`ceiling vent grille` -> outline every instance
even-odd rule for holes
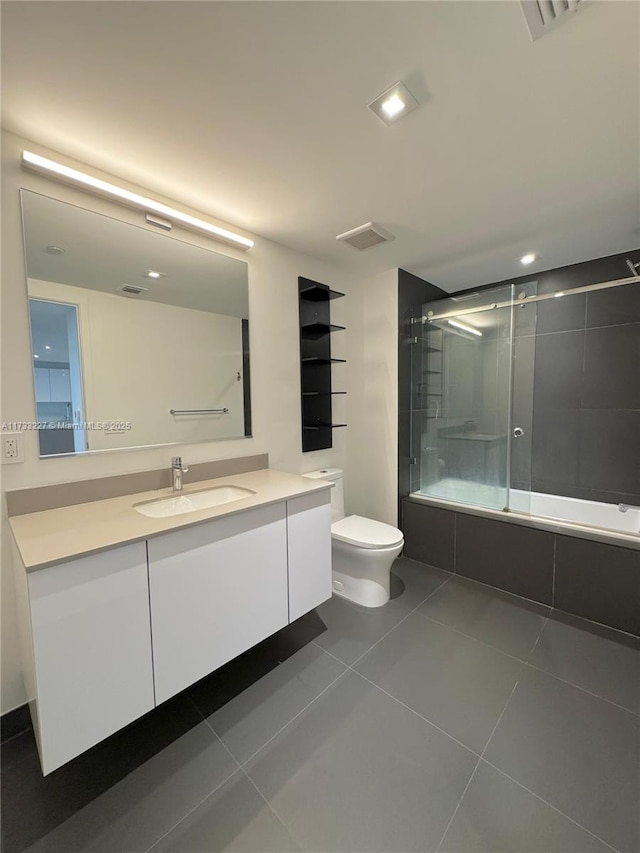
[[[141,286],[128,284],[124,283],[120,289],[123,293],[130,295],[139,295],[148,291],[148,288]]]
[[[521,4],[532,41],[536,40],[570,17],[569,13],[574,13],[588,4],[589,0],[521,0]]]
[[[337,236],[336,239],[347,244],[358,251],[363,251],[369,249],[382,243],[388,242],[394,239],[393,235],[383,229],[375,223],[370,222],[351,230]]]

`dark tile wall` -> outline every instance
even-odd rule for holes
[[[435,507],[406,498],[403,502],[402,527],[405,539],[404,555],[436,567],[446,569],[489,585],[626,632],[640,636],[640,550],[539,530],[515,523]]]
[[[640,261],[640,249],[484,286],[492,288],[511,283],[522,284],[537,280],[538,293],[564,292],[565,296],[537,304],[534,389],[530,471],[512,470],[512,484],[518,487],[530,487],[535,491],[613,503],[640,504],[640,283],[582,294],[571,295],[571,289],[630,276],[626,260]]]
[[[434,285],[400,268],[398,274],[398,456],[399,500],[418,488],[418,483],[411,480],[418,477],[418,468],[410,464],[411,434],[411,391],[413,383],[419,379],[412,376],[411,341],[416,332],[411,323],[411,316],[420,316],[423,303],[448,296],[446,292]],[[419,434],[414,437],[419,441]],[[419,426],[417,418],[415,426]]]

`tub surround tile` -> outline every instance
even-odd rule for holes
[[[557,611],[553,611],[528,659],[530,664],[602,698],[617,704],[640,715],[640,640],[619,632],[599,626]]]
[[[587,309],[586,322],[587,328],[622,325],[628,323],[640,323],[640,283],[634,284],[633,283],[604,291],[593,291],[587,295]],[[636,255],[635,260],[640,260]]]
[[[548,606],[535,604],[460,577],[454,577],[418,608],[417,613],[449,626],[473,638],[521,659],[526,660],[544,625],[550,610]]]
[[[403,530],[405,538],[404,554],[409,558],[450,571],[454,571],[455,537],[455,513],[410,501],[404,501]]]
[[[486,518],[459,513],[456,524],[456,573],[543,604],[552,605],[553,567],[553,534],[548,532]]]
[[[638,379],[640,372],[640,322],[628,325],[619,325],[587,330],[585,344],[583,407],[587,409],[611,409],[640,410],[640,383]]]
[[[611,853],[611,848],[531,793],[482,760],[465,794],[440,848],[441,853],[542,853]]]
[[[615,503],[624,502],[617,497],[632,493],[633,498],[632,503],[640,503],[640,411],[614,410],[582,410],[580,414],[579,432],[580,452],[578,486],[584,488],[613,490]],[[640,380],[636,379],[636,384],[640,389]],[[640,377],[640,369],[636,376]]]
[[[477,757],[353,672],[346,674],[245,766],[247,772],[304,850],[313,851],[422,851],[436,848],[477,761]]]
[[[523,665],[518,661],[498,651],[417,614],[412,614],[355,665],[355,670],[477,753],[481,753],[516,682]]]
[[[567,489],[579,485],[580,443],[579,434],[581,414],[579,410],[566,410],[534,409],[533,425],[531,469],[531,487],[533,491],[543,492],[542,483],[546,484],[546,493],[551,494],[565,493]]]
[[[554,607],[635,635],[640,635],[640,551],[575,538],[558,534],[556,539],[555,584]]]
[[[622,853],[635,853],[640,845],[640,824],[638,820],[638,803],[640,799],[640,718],[538,670],[526,667],[484,757],[491,763]]]
[[[580,407],[583,393],[582,383],[585,342],[585,332],[581,330],[547,335],[538,335],[536,341],[534,381],[535,395],[534,411],[539,410],[572,410]]]

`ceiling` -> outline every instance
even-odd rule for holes
[[[187,204],[231,224],[365,275],[401,266],[451,291],[522,274],[517,257],[532,249],[541,259],[528,272],[628,250],[640,244],[639,6],[638,2],[592,2],[538,41],[531,43],[519,2],[489,2],[212,2],[15,2],[2,2],[3,122],[8,129],[86,163]],[[365,105],[400,78],[421,104],[410,116],[387,128]],[[372,219],[397,236],[393,242],[360,253],[335,241],[335,236]]]
[[[248,318],[248,280],[246,263],[178,240],[168,235],[160,234],[29,191],[22,191],[22,202],[27,270],[27,277],[109,293],[120,297],[156,302],[225,315]],[[127,296],[121,289],[123,284],[145,287],[148,292],[135,296]],[[155,281],[144,274],[150,270],[160,271],[165,275]],[[46,249],[53,246],[65,249],[64,254],[50,254]]]

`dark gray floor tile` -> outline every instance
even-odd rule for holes
[[[625,635],[596,626],[579,619],[555,612],[545,627],[529,660],[531,664],[595,694],[640,714],[640,640],[635,641]]]
[[[570,536],[556,535],[554,604],[558,609],[639,636],[640,632],[640,551]]]
[[[518,677],[522,664],[498,651],[467,638],[451,629],[413,613],[356,665],[356,669],[369,679],[478,753],[482,751]]]
[[[239,771],[218,789],[153,848],[153,853],[215,853],[222,851],[242,851],[256,853],[286,853],[301,849],[243,772]]]
[[[424,564],[408,558],[401,557],[395,561],[392,568],[390,589],[392,601],[408,611],[416,608],[452,577],[451,573]]]
[[[553,534],[511,523],[504,522],[478,516],[460,513],[457,518],[456,537],[456,572],[461,575],[544,604],[551,604],[553,573]]]
[[[315,643],[349,666],[407,615],[407,609],[392,601],[379,608],[366,608],[334,595],[330,600],[322,604],[316,611],[328,629],[318,636]]]
[[[317,645],[312,644],[305,647],[226,704],[209,717],[208,721],[219,736],[240,763],[244,762],[260,748],[335,679],[345,670],[345,666],[320,649]]]
[[[408,557],[448,571],[454,571],[454,549],[455,513],[406,499],[403,503],[403,531],[405,539],[404,553]]]
[[[483,761],[466,793],[440,848],[441,853],[542,853],[610,853],[610,848],[606,845]]]
[[[354,673],[347,673],[248,764],[247,771],[305,851],[422,851],[436,848],[476,763],[476,757]]]
[[[2,831],[3,853],[18,853],[48,834],[156,756],[202,723],[201,716],[185,696],[177,696],[50,774],[43,778],[33,733],[31,729],[2,745]],[[208,743],[214,736],[202,737],[202,743]]]
[[[515,692],[485,754],[486,759],[574,820],[623,853],[636,853],[640,844],[640,825],[638,819],[638,803],[640,799],[640,719],[631,713],[590,695],[543,672],[527,667],[522,674]]]
[[[522,659],[526,659],[543,627],[550,608],[546,606],[535,604],[463,578],[454,577],[419,607],[418,613],[450,626],[476,639]]]
[[[129,853],[143,853],[237,769],[237,765],[206,723],[200,724],[151,758],[30,848],[28,853],[111,853],[125,851]]]

